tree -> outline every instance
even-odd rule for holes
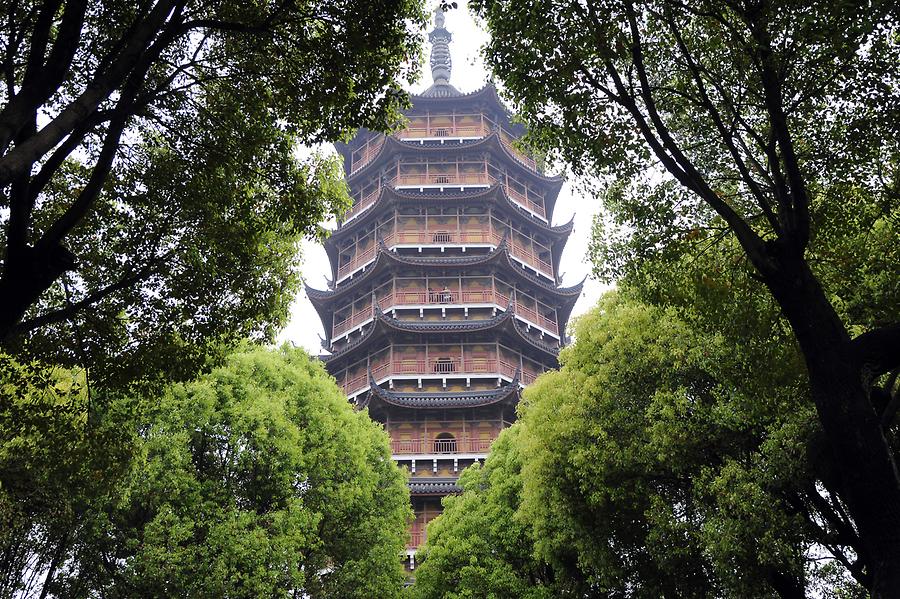
[[[655,597],[678,596],[805,597],[867,582],[864,563],[853,562],[861,546],[838,498],[830,491],[833,481],[821,475],[814,443],[820,432],[811,402],[803,399],[806,383],[799,355],[791,343],[784,343],[788,330],[766,331],[775,310],[762,311],[744,323],[746,334],[729,336],[705,331],[679,315],[679,309],[651,307],[613,292],[576,324],[576,343],[563,354],[561,371],[546,375],[527,391],[519,423],[523,489],[518,518],[532,523],[537,555],[555,567],[558,578],[584,577],[599,596]]]
[[[109,401],[102,413],[92,408],[84,372],[46,367],[37,363],[20,363],[0,353],[0,424],[0,597],[46,597],[44,578],[52,578],[63,566],[69,551],[76,542],[85,521],[93,510],[115,496],[133,458],[136,433],[134,415],[125,403]]]
[[[532,525],[518,516],[522,492],[521,457],[518,442],[519,426],[504,431],[494,443],[483,467],[476,465],[466,469],[458,481],[464,492],[458,496],[449,496],[443,500],[443,513],[429,525],[427,543],[420,551],[422,562],[416,571],[410,597],[421,599],[476,597],[539,599],[560,596],[574,589],[554,580],[552,568],[534,556],[535,539]]]
[[[533,143],[574,165],[576,171],[613,174],[623,182],[611,210],[635,225],[635,236],[678,250],[682,232],[721,228],[734,237],[759,280],[777,302],[801,349],[811,392],[839,480],[837,487],[852,517],[871,571],[874,596],[895,596],[900,586],[900,475],[886,431],[892,424],[880,380],[900,365],[900,325],[885,321],[866,331],[851,331],[832,303],[806,253],[818,225],[813,200],[819,193],[824,206],[842,199],[826,195],[846,181],[878,201],[896,205],[900,179],[897,167],[897,15],[893,3],[795,2],[634,2],[627,0],[561,3],[478,0],[474,8],[487,22],[492,37],[486,49],[487,59],[533,129]]]
[[[423,15],[419,2],[402,0],[379,5],[342,0],[322,2],[257,2],[178,0],[88,3],[84,0],[49,0],[40,2],[5,1],[2,43],[3,102],[0,106],[0,277],[0,338],[17,351],[24,346],[38,353],[62,348],[51,358],[70,362],[87,355],[99,370],[103,361],[137,363],[174,345],[190,355],[208,339],[269,337],[283,320],[296,285],[297,244],[302,235],[322,235],[318,223],[348,205],[337,164],[320,158],[300,161],[296,145],[337,139],[358,127],[388,128],[405,98],[399,82],[414,75]],[[138,349],[152,346],[157,350],[135,355]]]
[[[276,351],[248,347],[228,357],[225,365],[194,381],[171,385],[162,398],[133,399],[148,413],[138,418],[132,405],[127,412],[125,454],[133,456],[122,464],[108,454],[105,468],[94,468],[79,458],[79,470],[34,459],[47,451],[42,446],[5,441],[4,450],[27,449],[19,454],[3,451],[2,471],[8,506],[27,505],[40,489],[33,485],[7,486],[12,465],[22,464],[33,470],[63,473],[93,494],[85,502],[64,492],[46,496],[42,514],[72,513],[63,536],[44,530],[41,520],[16,513],[13,523],[29,532],[17,540],[5,535],[4,553],[28,540],[38,583],[28,596],[88,597],[162,596],[283,597],[389,597],[398,596],[405,578],[399,559],[411,512],[404,476],[391,459],[386,434],[363,413],[355,413],[321,366],[299,351],[286,348]],[[6,560],[6,593],[27,582],[34,569],[11,570]],[[20,409],[19,420],[6,420],[3,439],[11,439],[10,430],[33,412]],[[112,488],[95,479],[99,473],[112,473]],[[98,423],[114,424],[116,411],[110,409]],[[99,448],[90,434],[79,437]]]

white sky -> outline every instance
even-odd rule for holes
[[[580,195],[569,181],[563,187],[554,211],[553,224],[564,224],[575,214],[575,226],[561,259],[560,270],[563,286],[574,285],[591,271],[587,258],[587,251],[593,217],[600,211],[600,200]],[[452,61],[451,84],[464,93],[476,90],[487,82],[488,76],[479,52],[488,35],[473,20],[464,3],[460,2],[460,8],[447,12],[445,26],[454,37],[450,45]],[[293,303],[290,323],[280,336],[279,342],[288,341],[297,346],[301,346],[314,355],[321,353],[320,337],[324,337],[324,331],[317,314],[302,290]],[[307,241],[303,243],[303,275],[310,286],[320,289],[327,289],[326,276],[331,274],[327,256],[323,248],[315,242]],[[584,291],[573,312],[573,316],[583,313],[594,305],[603,291],[609,288],[589,278],[585,284]],[[419,82],[409,90],[419,94],[431,84],[428,60],[430,45],[426,43],[425,66],[426,72]]]

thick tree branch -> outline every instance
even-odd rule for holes
[[[51,245],[60,243],[65,235],[79,222],[84,218],[93,203],[99,195],[110,171],[119,148],[120,138],[129,119],[137,107],[144,105],[136,102],[136,98],[149,71],[160,55],[176,35],[177,23],[158,38],[148,50],[127,80],[115,111],[117,115],[111,122],[105,136],[104,143],[90,178],[76,200],[51,226],[36,245]]]
[[[33,204],[28,201],[30,177],[28,173],[23,173],[14,179],[10,187],[9,198],[10,212],[7,230],[7,248],[6,259],[7,263],[20,259],[27,243],[27,235],[30,224]],[[17,133],[17,138],[26,138],[36,130],[36,118],[33,114],[29,122]]]
[[[153,260],[136,273],[121,279],[115,283],[94,292],[79,301],[67,304],[65,308],[61,308],[22,322],[14,326],[11,331],[10,336],[16,336],[24,334],[41,327],[70,319],[82,310],[95,304],[112,294],[130,287],[149,276],[159,260]]]
[[[900,323],[867,332],[855,338],[851,342],[852,357],[860,365],[864,379],[863,383],[867,388],[871,386],[877,378],[900,367]]]
[[[44,56],[49,38],[49,31],[60,2],[56,1],[45,4],[45,11],[38,18],[40,30],[36,32],[37,37],[32,39],[32,46],[20,91],[0,112],[0,152],[6,152],[10,141],[27,121],[30,115],[36,113],[39,106],[47,100],[56,91],[63,81],[77,50],[86,12],[87,0],[73,0],[67,2],[54,44],[45,64]]]
[[[809,243],[809,202],[805,181],[801,172],[785,114],[780,76],[778,72],[770,34],[767,30],[762,14],[768,8],[764,7],[758,11],[747,15],[752,26],[751,33],[757,43],[759,58],[759,74],[764,93],[765,106],[769,117],[772,134],[778,146],[790,189],[782,208],[782,218],[787,240],[797,252],[803,253]]]
[[[726,220],[757,269],[764,273],[772,271],[763,241],[736,212],[711,189],[689,160],[685,157],[672,137],[657,110],[643,62],[643,53],[640,34],[632,4],[625,3],[632,40],[631,49],[632,61],[640,83],[641,96],[648,115],[653,124],[652,128],[637,105],[633,93],[628,90],[611,60],[606,60],[607,71],[624,101],[624,106],[632,115],[639,129],[656,156],[680,183],[698,195]],[[596,28],[597,20],[589,2],[588,7]]]
[[[137,27],[123,50],[106,71],[96,76],[83,92],[42,129],[23,144],[14,148],[0,159],[0,186],[6,185],[17,174],[30,169],[34,162],[64,139],[80,122],[89,117],[98,107],[101,102],[109,96],[110,92],[122,83],[140,60],[173,10],[182,4],[184,0],[165,0],[159,2],[147,18]]]

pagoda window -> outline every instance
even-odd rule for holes
[[[457,453],[457,442],[455,437],[450,432],[441,432],[434,438],[433,445],[434,453]]]

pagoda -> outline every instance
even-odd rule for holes
[[[574,223],[552,226],[552,215],[563,178],[545,175],[539,165],[517,147],[515,140],[524,133],[523,126],[512,123],[492,84],[465,95],[451,85],[450,34],[439,9],[430,37],[433,85],[412,100],[404,130],[388,136],[362,129],[349,143],[338,145],[354,204],[325,243],[332,271],[328,290],[306,289],[325,329],[326,366],[355,405],[383,424],[391,439],[393,459],[409,469],[414,516],[407,555],[407,568],[415,569],[415,549],[424,542],[425,525],[441,512],[441,498],[460,489],[455,485],[461,469],[485,458],[492,440],[513,422],[521,390],[541,373],[558,366],[558,351],[565,341],[566,324],[582,286],[560,287],[560,257]]]

